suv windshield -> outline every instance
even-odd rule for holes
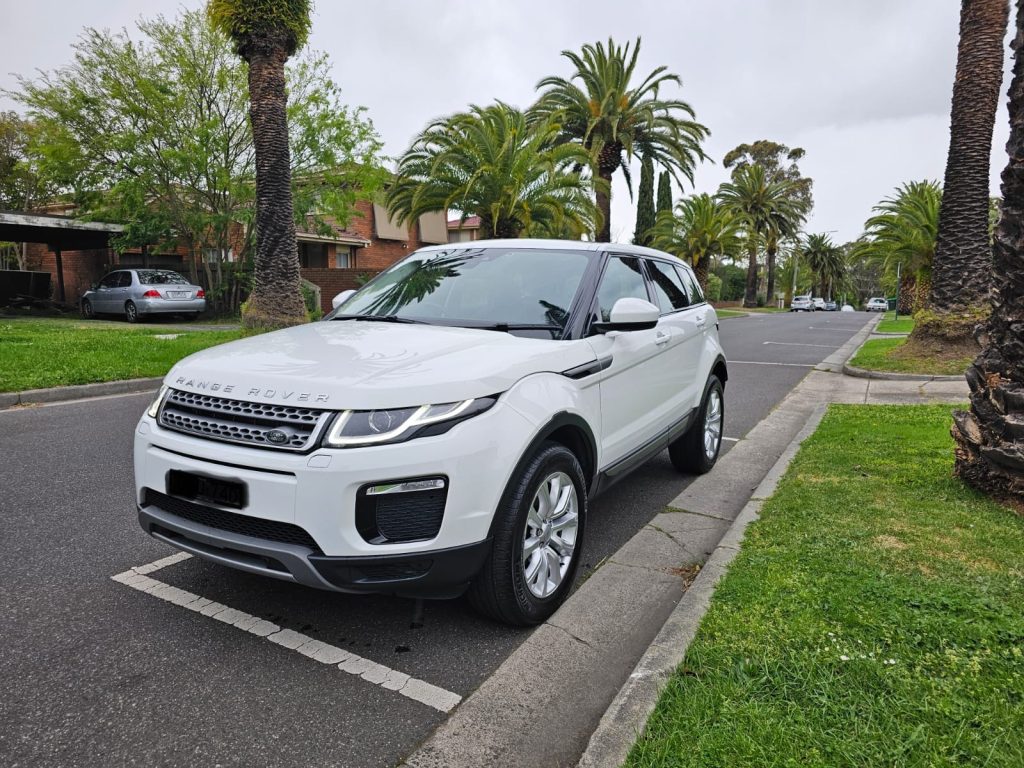
[[[163,270],[137,270],[139,280],[142,285],[181,284],[188,284],[187,280],[175,272]]]
[[[471,249],[436,251],[414,254],[390,268],[362,288],[339,307],[334,318],[339,320],[364,318],[483,328],[508,331],[533,331],[546,338],[559,338],[569,318],[569,312],[583,276],[593,255],[590,251],[526,248],[477,248]]]

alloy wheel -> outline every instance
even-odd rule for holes
[[[706,457],[711,461],[717,454],[721,440],[722,422],[722,402],[721,393],[713,388],[708,395],[704,426],[704,449]]]
[[[522,567],[526,585],[534,597],[545,598],[554,593],[563,582],[573,560],[579,525],[579,508],[576,488],[569,476],[562,471],[550,473],[541,483],[530,505],[525,525],[523,541]]]

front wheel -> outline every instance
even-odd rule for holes
[[[681,472],[693,474],[704,474],[710,471],[717,461],[720,452],[724,419],[724,388],[718,377],[712,374],[708,380],[695,423],[685,433],[669,446],[669,454],[674,467]]]
[[[583,537],[587,512],[586,485],[582,469],[575,455],[561,444],[545,443],[517,474],[496,512],[491,553],[468,592],[469,601],[479,612],[504,623],[520,626],[536,625],[548,618],[566,598],[575,579]]]
[[[82,299],[80,307],[81,314],[84,319],[94,319],[95,315],[94,309],[91,303],[88,299]]]

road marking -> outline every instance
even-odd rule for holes
[[[763,345],[783,345],[807,347],[815,347],[826,348],[834,350],[837,348],[833,345],[810,344],[806,343],[783,342],[769,341],[764,341]]]
[[[851,333],[857,330],[860,330],[860,327],[854,328],[847,328],[841,327],[833,328],[829,328],[814,326],[808,326],[808,329],[813,330],[823,330],[827,331],[836,332]]]
[[[112,580],[160,599],[228,624],[324,664],[333,665],[342,671],[441,711],[447,713],[460,703],[462,696],[424,681],[290,629],[284,629],[273,623],[151,578],[148,574],[191,558],[191,554],[181,552],[112,576]]]
[[[730,360],[728,362],[729,365],[737,364],[766,365],[778,366],[799,367],[811,368],[815,367],[815,364],[801,364],[766,361],[752,361]]]
[[[731,442],[737,442],[741,439],[739,438],[727,437],[722,437],[723,442],[724,441]]]

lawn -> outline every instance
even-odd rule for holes
[[[748,312],[746,311],[741,311],[725,309],[716,309],[716,314],[719,318],[740,317],[747,316]]]
[[[941,375],[959,375],[964,373],[972,361],[971,357],[947,359],[902,354],[901,350],[906,340],[905,336],[892,338],[870,339],[865,343],[850,362],[852,366],[878,371]]]
[[[162,376],[178,360],[196,351],[241,337],[244,332],[236,330],[214,331],[182,331],[156,325],[129,326],[121,324],[62,319],[19,319],[0,319],[0,392],[136,378]],[[156,335],[175,335],[175,339],[156,339]]]
[[[815,434],[805,443],[759,520],[749,528],[741,551],[719,587],[684,662],[670,680],[645,731],[626,761],[629,768],[673,766],[1024,766],[1024,519],[969,490],[953,477],[949,406],[833,406]]]
[[[895,312],[886,312],[884,318],[881,322],[876,330],[881,333],[909,333],[913,330],[914,324],[914,319],[910,316],[904,315],[898,319],[895,319]]]

